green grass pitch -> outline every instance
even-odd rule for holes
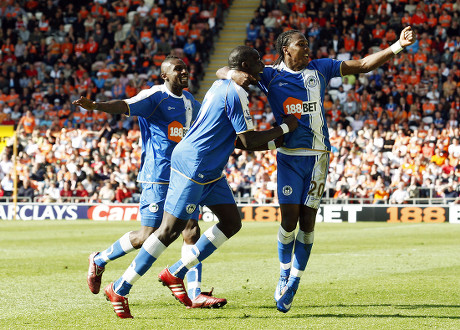
[[[278,277],[276,241],[278,223],[244,223],[243,229],[204,263],[202,286],[205,290],[214,285],[214,295],[229,299],[225,308],[215,310],[187,309],[180,305],[156,279],[161,269],[179,259],[181,241],[177,241],[163,254],[148,273],[135,284],[129,298],[133,320],[119,320],[102,294],[92,295],[86,286],[87,258],[90,252],[103,249],[129,230],[136,230],[140,224],[135,222],[40,221],[0,221],[0,329],[435,329],[460,329],[460,226],[449,224],[405,224],[369,223],[317,224],[312,255],[290,312],[284,314],[276,311],[273,296]],[[120,277],[135,256],[135,252],[108,265],[103,277],[103,286]],[[202,231],[209,227],[209,223],[202,223]]]

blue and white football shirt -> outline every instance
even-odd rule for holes
[[[184,91],[181,97],[174,95],[164,84],[154,86],[149,89],[143,90],[133,97],[125,100],[129,108],[128,116],[138,116],[142,140],[142,150],[140,171],[137,178],[139,182],[150,183],[169,183],[171,154],[175,146],[179,143],[198,113],[200,105],[189,92]]]
[[[283,120],[282,115],[293,114],[299,119],[299,126],[295,131],[284,136],[285,145],[277,150],[283,153],[293,155],[314,155],[331,150],[327,125],[323,104],[325,89],[331,78],[341,76],[340,69],[342,61],[325,58],[311,61],[306,68],[300,71],[292,71],[283,63],[276,66],[265,66],[259,86],[267,96],[277,123],[281,124]]]
[[[203,184],[211,183],[222,177],[223,169],[235,147],[236,135],[254,129],[248,106],[248,95],[246,91],[231,80],[216,80],[206,95],[197,118],[186,135],[173,151],[171,167],[196,183]]]

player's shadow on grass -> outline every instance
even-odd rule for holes
[[[317,314],[311,313],[313,314],[295,314],[295,310],[290,318],[324,318],[328,317],[333,318],[396,318],[419,319],[460,319],[460,316],[443,316],[421,315],[403,315],[398,313],[394,314],[376,314],[368,313],[370,314],[362,313],[363,314],[357,313],[335,313]]]
[[[313,311],[310,313],[297,313],[295,309],[287,313],[288,317],[295,318],[312,318],[310,317],[319,318],[325,317],[342,318],[367,318],[371,317],[382,318],[418,318],[422,319],[425,318],[448,319],[460,319],[459,315],[451,316],[447,316],[443,315],[439,316],[427,315],[404,315],[397,313],[384,314],[384,313],[379,314],[371,313],[351,313],[347,312],[341,313],[316,313]],[[460,308],[460,305],[427,304],[402,305],[386,304],[338,304],[336,305],[312,305],[298,306],[306,309],[319,308],[341,308],[339,307],[347,308],[362,307],[366,308],[371,307],[392,307],[396,309],[403,309],[412,310],[432,308]],[[277,309],[272,305],[265,305],[260,307],[266,309]]]
[[[338,304],[334,305],[309,305],[304,307],[312,308],[316,308],[339,307],[344,307],[348,308],[357,307],[392,307],[402,309],[409,309],[432,308],[460,308],[460,305],[455,305],[433,304],[416,304],[412,305],[404,304],[399,305],[391,304]],[[270,306],[265,306],[268,307]]]

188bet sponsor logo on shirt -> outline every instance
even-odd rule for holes
[[[317,101],[304,101],[291,97],[289,97],[284,101],[283,106],[285,114],[292,114],[298,118],[299,120],[302,115],[311,114],[315,113],[316,112],[320,109],[320,107]]]
[[[176,121],[172,121],[168,126],[168,139],[178,143],[179,142],[180,142],[182,138],[185,134],[185,130],[180,122]]]

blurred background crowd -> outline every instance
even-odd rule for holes
[[[190,70],[189,90],[194,94],[199,88],[204,68],[208,63],[231,1],[204,1],[82,0],[77,3],[55,0],[6,1],[0,4],[0,67],[0,125],[18,125],[19,157],[19,195],[39,201],[136,202],[140,193],[136,180],[141,148],[140,134],[136,119],[85,111],[70,104],[82,95],[99,101],[132,97],[141,90],[161,83],[159,65],[168,53],[183,58]],[[331,164],[325,194],[325,202],[406,203],[423,197],[446,202],[458,202],[460,190],[460,133],[460,38],[459,27],[460,1],[371,0],[273,1],[262,0],[247,28],[246,43],[257,49],[268,66],[276,59],[275,41],[278,34],[288,29],[298,29],[308,37],[312,59],[327,57],[342,60],[360,58],[387,47],[396,41],[403,27],[410,25],[417,31],[418,41],[380,68],[368,74],[335,78],[330,82],[324,102],[332,145]],[[225,169],[231,187],[240,202],[276,203],[276,151],[253,153],[236,149]],[[266,97],[256,88],[252,88],[249,95],[251,112],[259,130],[270,128],[274,120]],[[0,162],[1,196],[11,196],[13,185],[12,146],[4,149]]]

